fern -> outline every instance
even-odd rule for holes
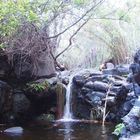
[[[115,135],[118,136],[119,136],[122,131],[125,127],[126,126],[122,123],[121,123],[117,125],[116,126],[114,132],[111,133]]]

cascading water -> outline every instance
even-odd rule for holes
[[[72,99],[71,89],[73,76],[72,75],[69,79],[69,83],[66,90],[66,104],[64,110],[64,114],[62,120],[66,121],[70,121],[73,120],[71,109],[71,97]]]

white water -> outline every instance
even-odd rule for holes
[[[69,79],[69,84],[67,85],[66,92],[66,105],[65,105],[63,118],[60,120],[65,121],[73,121],[73,116],[71,110],[71,97],[72,99],[71,89],[73,76],[72,75]]]

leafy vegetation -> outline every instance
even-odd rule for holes
[[[126,126],[122,123],[121,123],[117,125],[116,126],[114,132],[112,134],[119,136],[122,131],[125,127]]]
[[[43,92],[46,88],[48,91],[49,85],[47,81],[45,81],[41,83],[36,83],[28,84],[29,88],[31,88],[31,89],[36,91],[37,92]]]

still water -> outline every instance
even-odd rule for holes
[[[6,134],[0,133],[0,140],[117,140],[117,138],[111,135],[112,130],[113,132],[114,126],[115,125],[108,124],[103,127],[99,124],[90,123],[76,122],[59,122],[55,127],[41,126],[36,126],[24,127],[24,129],[23,134],[17,135]]]

